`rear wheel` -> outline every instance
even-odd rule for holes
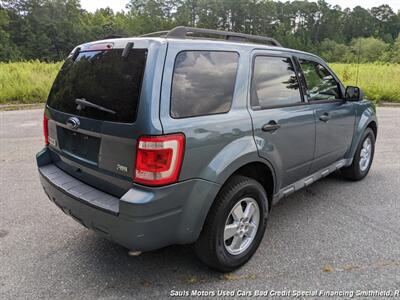
[[[375,148],[375,135],[371,128],[367,128],[364,133],[360,142],[357,148],[352,164],[348,167],[342,169],[341,172],[345,178],[352,180],[360,180],[364,178],[368,173],[372,164]]]
[[[250,178],[242,176],[234,176],[223,186],[212,207],[207,218],[201,234],[195,245],[195,251],[200,260],[201,260],[210,267],[221,272],[229,272],[239,267],[248,261],[256,251],[261,241],[265,231],[268,212],[268,200],[264,188],[256,181]]]

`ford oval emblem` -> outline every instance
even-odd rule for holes
[[[70,117],[66,122],[67,127],[71,129],[75,129],[75,130],[79,128],[80,124],[80,122],[78,118],[76,117]]]

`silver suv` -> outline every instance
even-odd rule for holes
[[[46,146],[37,156],[41,183],[50,200],[84,226],[138,254],[173,244],[193,244],[198,257],[210,267],[223,272],[238,268],[251,258],[262,240],[271,208],[276,201],[338,170],[350,180],[360,180],[366,176],[371,166],[377,132],[377,120],[373,103],[364,99],[359,87],[345,87],[321,58],[311,54],[284,48],[272,38],[196,28],[178,27],[170,31],[131,38],[102,40],[81,45],[73,50],[60,70],[49,95],[44,115],[44,131]]]

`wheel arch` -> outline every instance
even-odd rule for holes
[[[227,181],[231,178],[236,175],[240,175],[248,177],[253,179],[260,183],[263,187],[267,195],[268,201],[268,209],[271,210],[272,202],[273,197],[275,189],[275,175],[271,167],[265,163],[258,161],[248,163],[242,166],[232,173],[226,181]]]
[[[349,158],[353,158],[354,156],[361,139],[364,132],[367,128],[371,128],[375,135],[375,139],[377,137],[378,129],[378,124],[375,112],[373,108],[372,107],[368,107],[362,111],[361,115],[357,118],[357,122],[355,128],[355,130],[351,147],[347,157]]]
[[[377,124],[377,123],[373,120],[369,122],[367,126],[367,128],[371,128],[374,134],[376,140],[378,131]]]
[[[200,235],[209,214],[224,185],[235,175],[240,175],[249,177],[255,180],[261,184],[264,188],[267,194],[268,204],[268,210],[270,211],[272,206],[273,200],[273,196],[276,190],[276,177],[273,166],[266,160],[262,159],[258,157],[258,159],[252,161],[248,161],[238,166],[235,170],[225,177],[213,199],[205,206],[201,217],[200,222],[195,235],[197,239]]]
[[[273,166],[267,160],[261,159],[250,161],[245,162],[238,166],[232,171],[228,174],[225,174],[225,177],[218,192],[216,197],[212,200],[213,204],[222,188],[232,177],[236,175],[240,175],[248,177],[253,179],[260,183],[264,188],[266,192],[268,200],[268,207],[271,211],[273,196],[276,191],[276,186],[277,184],[276,179],[276,175]]]

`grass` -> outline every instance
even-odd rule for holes
[[[0,104],[32,103],[45,102],[52,84],[59,69],[62,63],[44,63],[37,61],[30,61],[26,62],[0,63]]]
[[[0,104],[38,103],[45,102],[52,83],[62,63],[47,63],[36,61],[29,61],[26,62],[0,63]],[[358,84],[364,91],[367,98],[377,102],[382,101],[389,101],[400,102],[400,64],[361,64],[359,68],[359,77]],[[351,64],[341,64],[334,63],[329,64],[345,85],[356,85],[357,65]]]
[[[384,101],[400,102],[400,64],[361,64],[359,67],[358,84],[356,80],[357,74],[357,64],[338,64],[334,63],[329,65],[345,85],[357,85],[364,91],[366,98],[377,102]]]

